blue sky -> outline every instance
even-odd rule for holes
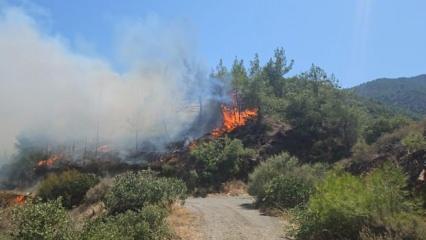
[[[296,60],[293,74],[306,70],[313,63],[336,75],[342,86],[347,87],[380,77],[412,76],[426,73],[426,0],[389,1],[369,0],[271,0],[264,1],[246,0],[218,0],[212,1],[178,0],[125,0],[121,1],[105,0],[84,0],[62,1],[47,0],[5,1],[0,0],[0,6],[19,6],[33,16],[43,31],[53,35],[58,35],[67,40],[75,51],[79,51],[105,59],[113,66],[120,68],[120,63],[117,59],[117,51],[114,47],[117,36],[117,30],[122,24],[153,16],[167,23],[178,23],[190,36],[194,50],[209,68],[213,68],[221,57],[229,65],[236,56],[248,62],[256,52],[264,62],[273,54],[273,48],[284,47],[289,58]]]

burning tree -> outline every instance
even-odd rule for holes
[[[256,117],[257,115],[257,109],[248,109],[241,111],[239,111],[238,107],[234,105],[229,107],[225,105],[221,106],[223,120],[223,124],[222,127],[214,129],[211,133],[213,137],[219,137],[223,135],[224,133],[228,133],[241,126],[242,126],[246,125],[247,121]]]

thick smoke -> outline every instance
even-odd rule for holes
[[[119,31],[118,46],[121,61],[127,70],[120,72],[114,70],[106,61],[74,52],[60,36],[54,36],[43,33],[35,21],[19,9],[10,8],[2,11],[0,18],[0,151],[12,153],[17,135],[34,136],[42,136],[57,143],[66,142],[105,142],[123,146],[139,141],[148,140],[158,145],[190,135],[189,129],[200,119],[199,105],[207,106],[208,101],[221,96],[214,96],[213,91],[217,84],[200,66],[193,56],[191,41],[186,40],[186,34],[177,26],[162,24],[155,18],[150,18],[136,24],[128,24]],[[202,132],[199,128],[194,134]]]

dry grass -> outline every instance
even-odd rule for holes
[[[199,240],[203,239],[201,232],[199,231],[200,217],[190,213],[188,209],[184,208],[181,204],[174,204],[171,209],[171,214],[168,216],[167,221],[172,230],[174,231],[176,239],[185,240]]]
[[[229,196],[234,196],[247,195],[247,185],[243,182],[239,180],[233,180],[222,184],[221,190],[221,194],[222,193]]]
[[[79,230],[81,229],[86,221],[90,219],[94,219],[105,214],[106,210],[105,206],[103,202],[100,201],[95,203],[90,204],[86,203],[79,206],[69,211],[69,214],[75,225]]]
[[[0,239],[3,239],[3,236],[6,236],[15,229],[14,228],[11,218],[12,220],[12,207],[8,207],[10,208],[6,208],[0,209]]]

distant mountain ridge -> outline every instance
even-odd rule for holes
[[[413,116],[418,117],[426,116],[426,74],[413,77],[391,78],[383,78],[364,83],[349,89],[359,96],[375,100],[391,107],[399,109]]]

